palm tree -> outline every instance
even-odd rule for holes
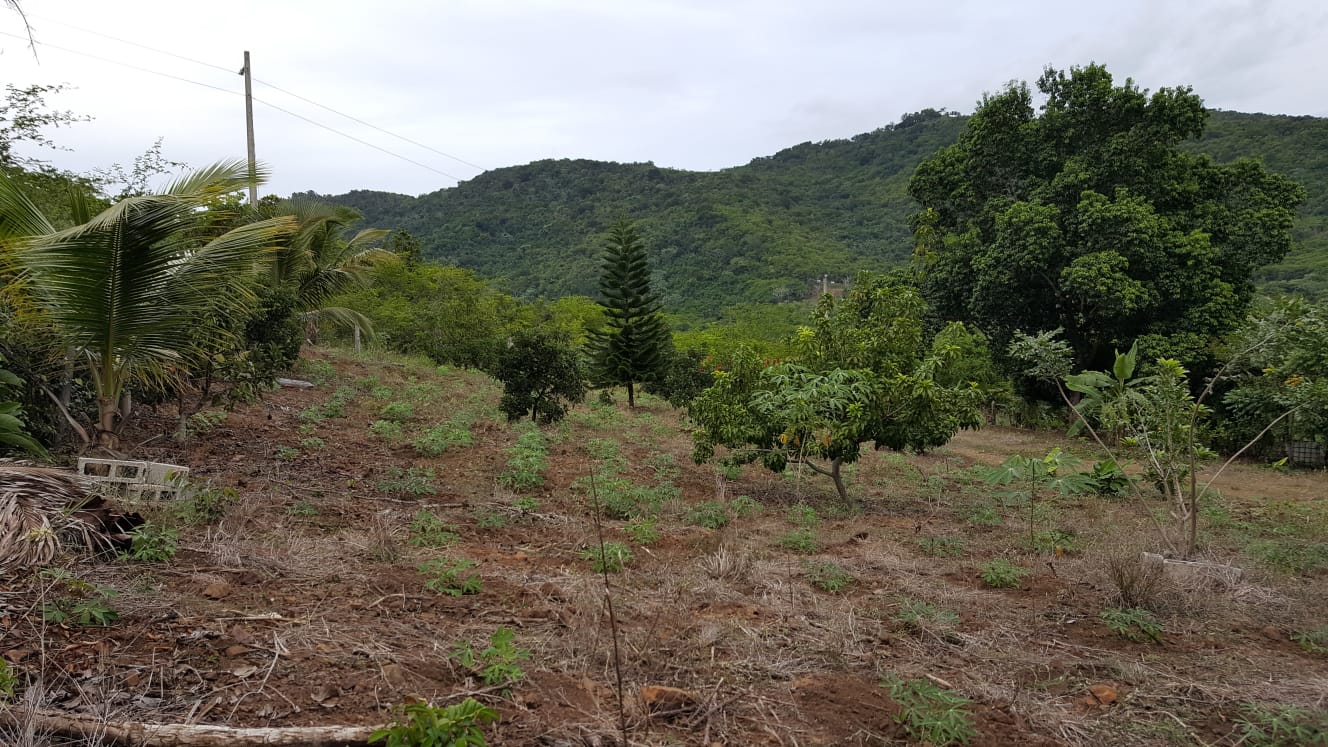
[[[364,229],[347,238],[349,227],[361,217],[352,211],[313,201],[296,199],[277,205],[276,211],[291,214],[300,227],[289,241],[272,254],[271,275],[274,285],[288,287],[294,291],[297,309],[303,313],[311,339],[316,339],[319,322],[328,321],[358,330],[371,331],[371,322],[360,313],[346,308],[326,305],[332,298],[344,292],[367,284],[369,271],[375,262],[394,255],[376,246],[391,232],[378,229]]]
[[[227,160],[176,179],[160,193],[126,198],[91,218],[81,211],[80,224],[58,232],[8,178],[0,174],[0,239],[7,233],[15,262],[26,274],[35,300],[86,364],[97,398],[96,442],[105,448],[115,448],[122,419],[120,400],[131,380],[164,377],[170,367],[184,363],[197,342],[197,319],[208,313],[243,314],[255,298],[250,288],[259,257],[296,229],[292,217],[279,217],[241,225],[216,237],[206,230],[215,208],[226,194],[247,188],[251,177],[246,162]]]

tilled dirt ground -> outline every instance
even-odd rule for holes
[[[1099,620],[1116,591],[1104,569],[1110,558],[1157,547],[1149,523],[1129,500],[1046,496],[1035,529],[1062,529],[1074,542],[1038,555],[1028,549],[1027,509],[980,481],[972,467],[1062,445],[1087,457],[1091,449],[1052,434],[999,430],[970,431],[930,456],[871,453],[849,475],[861,511],[840,507],[822,478],[777,476],[749,466],[733,480],[692,462],[683,418],[658,400],[579,407],[562,425],[544,429],[548,464],[539,487],[514,492],[502,478],[520,432],[493,411],[499,392],[483,375],[313,350],[318,387],[275,391],[180,445],[171,440],[173,413],[144,414],[128,438],[137,457],[186,465],[222,506],[211,518],[160,505],[141,507],[151,521],[180,528],[179,550],[169,563],[71,557],[65,566],[85,587],[37,575],[0,580],[0,654],[13,666],[19,698],[115,720],[273,727],[382,724],[411,698],[447,703],[474,696],[502,713],[489,738],[496,745],[614,744],[621,727],[615,653],[622,672],[622,715],[632,744],[840,745],[905,743],[910,740],[908,702],[887,680],[921,683],[965,697],[977,745],[1238,744],[1248,703],[1321,709],[1328,686],[1328,659],[1292,639],[1323,621],[1324,575],[1267,571],[1243,556],[1240,544],[1215,531],[1204,554],[1247,567],[1240,580],[1163,591],[1160,641],[1122,639]],[[600,541],[589,507],[589,474],[607,475],[662,490],[654,541],[642,544],[623,520],[605,519],[602,539],[630,546],[632,559],[607,581],[614,614],[607,613],[605,581],[582,555]],[[1229,513],[1256,512],[1270,500],[1326,507],[1324,473],[1278,473],[1240,464],[1219,481]],[[523,678],[494,686],[454,653],[466,644],[481,652],[497,629],[511,630]],[[455,597],[430,590],[421,563],[440,557],[473,561],[483,590]],[[98,586],[120,618],[106,627],[44,620],[42,611],[63,599],[99,598]],[[411,441],[436,424],[461,419],[469,428],[472,444],[421,457]],[[981,565],[1002,556],[1029,571],[1019,589],[992,589],[978,578]],[[411,401],[400,435],[371,433],[386,406]],[[643,702],[642,687],[682,688],[688,698],[676,709]],[[700,527],[693,508],[710,500],[729,506],[726,526]],[[815,546],[792,546],[798,503],[815,507],[818,521],[802,521]],[[419,512],[428,511],[456,540],[425,541]],[[848,579],[833,592],[812,583],[833,569]],[[340,388],[345,407],[321,412]]]

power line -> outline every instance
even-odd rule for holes
[[[461,158],[434,148],[428,145],[395,133],[346,113],[342,112],[300,95],[279,87],[274,84],[255,78],[255,82],[291,96],[360,124],[421,148],[425,149],[481,171],[487,171],[484,167]]]
[[[382,147],[266,101],[254,97],[253,100],[275,110],[391,156],[454,180],[463,181],[460,177]],[[238,92],[225,88],[140,66],[45,42],[38,41],[36,44],[58,50],[164,77],[233,95],[243,95]],[[22,40],[23,37],[7,32],[0,32],[1,35]]]
[[[51,18],[40,16],[33,16],[33,18],[57,24],[80,32],[97,36],[160,54],[229,73],[233,72],[233,69],[181,55],[100,32],[84,28]]]
[[[455,155],[440,150],[426,144],[396,133],[266,81],[254,77],[255,82],[315,106],[392,137],[453,160],[482,172],[488,169]],[[207,62],[93,30],[79,27],[62,21],[40,16],[33,17],[75,30],[203,66],[229,73],[231,69]]]

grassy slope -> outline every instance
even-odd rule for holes
[[[1232,744],[1242,702],[1311,706],[1321,697],[1328,657],[1303,650],[1289,636],[1321,626],[1328,561],[1322,474],[1284,474],[1238,465],[1206,513],[1204,553],[1251,569],[1239,583],[1155,593],[1164,643],[1131,642],[1113,635],[1097,618],[1113,602],[1108,560],[1157,543],[1132,504],[1096,498],[1041,498],[1035,531],[1058,531],[1041,554],[1028,550],[1027,507],[982,483],[973,467],[1061,445],[1089,456],[1085,445],[1052,435],[998,429],[967,434],[925,458],[870,451],[849,475],[866,514],[848,515],[821,477],[778,476],[750,467],[727,484],[688,459],[689,439],[677,414],[649,396],[634,413],[621,404],[584,406],[542,434],[548,456],[540,485],[513,492],[505,483],[521,430],[500,421],[495,410],[498,388],[485,376],[384,356],[315,351],[300,374],[321,382],[317,389],[274,391],[266,404],[240,409],[184,447],[156,438],[134,456],[187,464],[195,476],[239,491],[219,520],[184,525],[171,507],[146,506],[150,519],[182,527],[181,552],[171,563],[71,562],[72,572],[120,592],[111,601],[124,618],[108,630],[42,626],[43,585],[0,579],[0,651],[26,651],[19,676],[44,672],[50,687],[86,692],[93,702],[152,701],[134,714],[149,721],[183,721],[200,697],[235,696],[203,711],[203,722],[277,726],[382,722],[386,706],[412,694],[442,701],[485,686],[447,653],[462,641],[480,646],[499,625],[515,629],[516,645],[531,652],[511,699],[481,694],[504,714],[492,744],[529,745],[612,736],[617,718],[603,582],[583,556],[597,541],[589,510],[588,473],[595,471],[600,502],[653,508],[658,539],[642,545],[619,518],[605,520],[605,540],[629,545],[633,558],[612,581],[634,737],[639,744],[693,743],[702,732],[725,744],[856,744],[899,734],[879,678],[933,679],[972,700],[980,745],[1129,745]],[[648,683],[689,688],[705,698],[698,712],[645,725],[633,695]],[[427,590],[420,563],[443,557],[475,561],[482,592],[455,598]],[[435,456],[420,455],[411,443],[438,423],[464,424],[470,439]],[[982,566],[1002,557],[1030,571],[1020,589],[986,589],[977,577]],[[174,425],[165,413],[142,421],[135,443]],[[387,411],[402,419],[401,435],[369,431]],[[1119,702],[1105,708],[1088,693],[1091,686],[1109,686]],[[717,515],[716,498],[729,502],[726,527],[705,528]],[[756,499],[760,510],[738,511],[741,495]]]

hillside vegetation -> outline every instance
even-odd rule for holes
[[[359,190],[325,199],[360,210],[369,226],[407,229],[422,240],[428,258],[467,267],[504,280],[508,290],[522,298],[593,293],[602,234],[625,215],[640,220],[666,307],[688,314],[712,316],[728,305],[744,302],[776,302],[806,297],[823,274],[846,279],[859,269],[884,270],[905,263],[913,248],[908,218],[918,208],[905,189],[918,163],[957,138],[968,118],[930,110],[906,116],[898,123],[850,139],[800,144],[741,166],[712,173],[660,168],[651,163],[622,164],[585,160],[546,160],[487,172],[457,186],[417,197]],[[1283,262],[1263,269],[1257,278],[1267,287],[1316,297],[1328,290],[1328,149],[1328,119],[1214,111],[1203,138],[1189,146],[1223,163],[1250,155],[1303,184],[1309,195],[1296,225],[1297,248]]]

